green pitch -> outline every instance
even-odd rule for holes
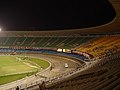
[[[21,57],[17,56],[0,56],[0,84],[3,84],[13,81],[20,79],[26,76],[27,75],[31,75],[42,69],[44,69],[48,67],[49,65],[49,63],[47,61],[41,60],[37,58],[23,57],[22,55]]]

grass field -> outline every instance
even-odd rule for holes
[[[13,81],[26,77],[26,75],[31,75],[35,73],[39,70],[47,68],[49,65],[49,63],[47,61],[41,60],[37,58],[24,57],[20,56],[0,56],[0,85],[3,84]]]

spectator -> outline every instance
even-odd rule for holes
[[[18,86],[17,85],[16,90],[20,90]]]

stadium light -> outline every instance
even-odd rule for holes
[[[1,27],[0,29],[0,33],[2,31]]]

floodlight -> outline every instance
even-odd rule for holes
[[[0,33],[2,31],[1,27],[0,29]]]

